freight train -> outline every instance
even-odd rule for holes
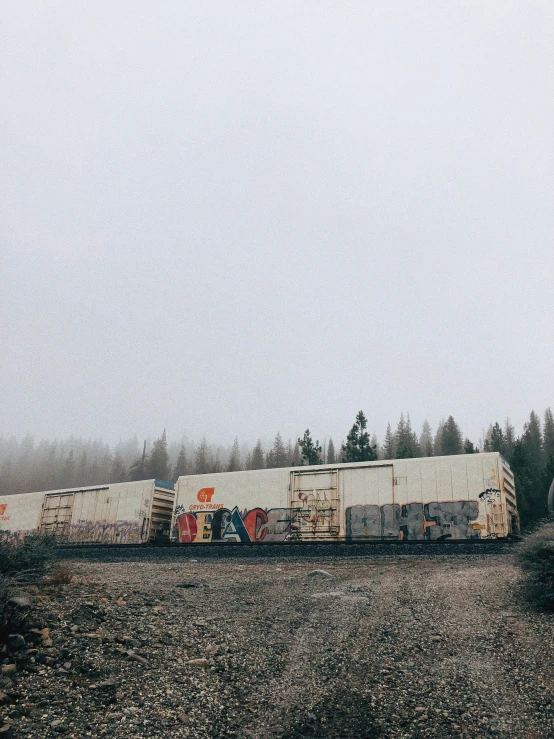
[[[174,485],[159,479],[0,497],[0,534],[18,538],[34,532],[56,533],[72,544],[145,544],[169,540],[177,544],[248,543],[338,541],[426,541],[504,539],[519,534],[519,523],[513,473],[498,452],[489,453],[243,471],[183,476]]]

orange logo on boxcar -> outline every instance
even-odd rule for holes
[[[7,504],[0,504],[0,516],[4,515],[5,512],[7,507]]]
[[[215,488],[203,488],[198,491],[197,495],[197,499],[201,502],[210,502],[214,494]]]

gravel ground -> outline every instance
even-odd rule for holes
[[[197,559],[174,562],[73,562],[74,581],[64,586],[41,583],[23,588],[33,601],[35,632],[24,632],[25,646],[14,637],[12,649],[5,654],[0,679],[0,737],[252,737],[258,739],[314,737],[554,737],[554,616],[525,609],[520,597],[519,572],[511,555],[465,555],[338,559],[324,558],[318,561]],[[309,574],[322,569],[331,575]]]

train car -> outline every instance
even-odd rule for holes
[[[513,475],[507,463],[497,452],[480,454],[434,457],[219,473],[179,477],[176,488],[176,503],[172,526],[172,541],[184,543],[243,542],[405,540],[488,539],[509,537],[518,533],[519,524]]]
[[[87,544],[99,543],[122,544],[148,543],[169,537],[175,495],[173,483],[157,480],[136,481],[14,495],[0,496],[0,538],[22,538],[29,533],[50,533],[58,535],[68,542]]]

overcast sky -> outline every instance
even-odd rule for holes
[[[202,437],[221,442],[296,435],[308,427],[319,437],[343,438],[360,407],[379,436],[404,410],[417,427],[453,413],[465,433],[477,440],[484,425],[509,414],[519,430],[530,411],[554,404],[554,4],[549,0],[472,0],[240,1],[6,1],[0,19],[0,342],[1,435],[33,433],[37,437],[100,436],[111,442],[136,434]]]

